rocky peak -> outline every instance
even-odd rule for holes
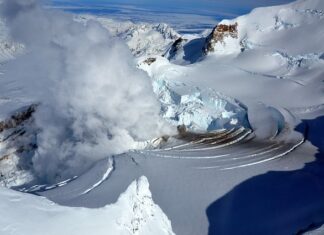
[[[229,38],[238,39],[238,24],[237,22],[234,24],[227,25],[225,24],[220,24],[215,27],[210,34],[206,39],[205,47],[203,49],[205,54],[207,54],[211,52],[214,52],[215,48],[215,45],[218,43],[225,44],[225,38]]]
[[[160,32],[164,38],[165,39],[170,39],[174,40],[180,37],[180,35],[172,28],[168,25],[164,23],[159,23],[161,24],[154,25],[153,28],[154,29],[158,32]]]

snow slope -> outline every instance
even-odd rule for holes
[[[216,53],[221,50],[225,52],[231,51],[239,53],[241,48],[245,49],[262,48],[266,48],[270,50],[276,50],[285,52],[293,56],[309,54],[315,51],[319,53],[323,52],[323,45],[321,42],[321,37],[323,34],[323,27],[320,26],[323,24],[324,16],[323,12],[324,6],[323,1],[317,0],[300,0],[287,5],[264,8],[258,8],[253,10],[250,14],[231,20],[222,20],[219,24],[229,25],[238,24],[238,37],[234,39],[228,36],[226,40],[233,40],[237,43],[217,43],[216,47],[220,47],[214,52]],[[312,44],[307,40],[307,37],[312,37]],[[308,36],[305,37],[298,36],[301,33]],[[303,45],[297,48],[295,45]]]
[[[78,234],[82,235],[95,234],[116,234],[149,235],[153,234],[162,235],[173,235],[171,224],[160,208],[153,202],[152,195],[149,189],[149,184],[146,177],[142,177],[130,184],[126,191],[122,193],[115,204],[96,209],[76,208],[60,206],[44,198],[33,195],[30,195],[3,188],[0,189],[0,208],[2,212],[6,211],[6,215],[0,217],[0,233],[8,235],[30,234],[41,235],[45,234],[52,235],[60,234],[65,235]],[[40,223],[35,224],[36,221]]]
[[[322,94],[322,80],[324,64],[323,56],[324,48],[321,42],[324,33],[322,12],[324,7],[322,1],[310,0],[307,1],[299,1],[286,5],[267,8],[260,8],[253,11],[248,15],[231,20],[225,20],[219,23],[231,25],[238,23],[238,36],[235,47],[241,45],[237,51],[231,49],[231,45],[224,43],[220,45],[228,53],[224,54],[216,50],[206,56],[201,55],[204,45],[195,43],[197,38],[188,41],[181,48],[182,52],[173,60],[168,63],[164,60],[158,60],[150,66],[141,66],[151,77],[181,82],[191,86],[207,87],[237,99],[247,106],[251,103],[261,102],[264,104],[277,107],[281,106],[291,109],[308,109],[313,106],[320,107],[324,102]],[[295,20],[294,27],[275,28],[277,15],[284,16],[292,21]],[[178,66],[188,64],[188,59],[182,55],[188,53],[194,51],[201,56],[200,62],[185,66]],[[289,99],[285,98],[288,91],[291,95]],[[241,51],[242,45],[245,50]],[[205,40],[201,37],[200,41]]]

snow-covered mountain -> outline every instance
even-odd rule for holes
[[[156,24],[140,23],[136,24],[132,22],[128,21],[119,21],[113,20],[108,18],[91,16],[87,15],[77,16],[76,20],[86,23],[87,21],[92,20],[98,21],[103,26],[113,35],[123,39],[127,44],[134,56],[138,57],[145,56],[152,56],[164,53],[174,40],[178,39],[180,36],[177,32],[165,23]]]
[[[209,48],[214,50],[216,54],[231,51],[239,53],[240,51],[259,48],[266,48],[285,52],[294,55],[301,55],[308,54],[315,51],[320,52],[324,50],[323,46],[320,39],[323,34],[323,30],[321,26],[323,22],[324,15],[323,13],[324,5],[323,1],[318,0],[312,1],[308,1],[300,0],[287,5],[268,8],[261,8],[253,10],[249,15],[239,17],[232,20],[222,20],[216,30],[220,34],[214,34],[208,42],[210,44]],[[313,38],[311,45],[302,37],[298,37],[301,32],[308,38]],[[223,35],[223,41],[217,38],[218,35]],[[227,25],[229,28],[222,31]],[[297,44],[304,46],[296,47]],[[216,41],[211,43],[210,40]],[[231,31],[235,33],[230,34]]]
[[[323,30],[321,26],[323,23],[323,1],[297,1],[286,5],[267,8],[260,8],[253,10],[250,14],[230,20],[224,20],[219,23],[206,38],[182,38],[175,42],[173,46],[170,50],[169,59],[173,60],[177,63],[184,63],[193,59],[184,54],[188,53],[192,54],[191,57],[196,56],[203,58],[205,54],[220,55],[237,55],[247,50],[262,50],[267,54],[272,53],[273,56],[281,55],[282,59],[281,63],[285,63],[289,66],[294,67],[300,67],[309,60],[319,60],[324,50],[321,41]],[[305,34],[308,40],[311,38],[313,43],[309,43],[305,38]],[[292,39],[294,43],[290,43]],[[295,45],[303,45],[298,47]]]
[[[323,83],[324,67],[324,2],[320,0],[299,0],[290,4],[256,9],[249,14],[230,20],[224,20],[207,32],[191,35],[181,35],[166,24],[137,23],[87,15],[66,16],[59,13],[46,13],[36,8],[35,15],[45,20],[45,27],[51,29],[49,35],[40,33],[40,38],[27,35],[25,44],[16,42],[4,22],[0,22],[0,185],[43,196],[48,199],[0,188],[0,209],[11,213],[0,219],[0,231],[6,234],[36,233],[70,234],[79,229],[79,233],[114,234],[177,234],[182,235],[211,234],[264,234],[264,228],[271,234],[296,234],[322,224],[324,207],[321,163],[318,159],[324,145],[322,132],[324,109]],[[247,194],[257,206],[247,205],[252,212],[233,206],[234,212],[227,207],[235,199],[239,200]],[[260,203],[269,203],[271,210],[258,211]],[[27,222],[24,216],[27,211],[38,219]],[[154,139],[146,138],[146,131],[161,134]],[[247,184],[251,184],[245,192],[236,193]],[[271,180],[279,171],[280,181]],[[284,206],[280,202],[286,198],[282,192],[289,197]],[[262,187],[252,184],[260,179]],[[49,82],[40,78],[49,75]],[[13,30],[22,29],[15,25],[11,26]],[[13,70],[19,65],[19,74]],[[69,227],[76,223],[80,228]],[[263,194],[263,187],[270,195]],[[53,63],[49,67],[44,61]],[[230,226],[242,222],[241,226]],[[300,198],[306,191],[310,193]],[[43,222],[35,227],[37,221]]]

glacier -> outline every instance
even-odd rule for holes
[[[187,130],[197,132],[210,132],[224,129],[228,129],[240,127],[250,128],[246,107],[235,100],[224,96],[211,89],[207,90],[202,90],[198,87],[191,87],[187,85],[174,83],[170,81],[160,80],[153,80],[153,89],[159,98],[162,105],[161,108],[161,115],[170,122],[173,126],[185,126]]]

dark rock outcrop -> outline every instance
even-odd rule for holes
[[[170,60],[176,56],[183,46],[188,40],[181,37],[179,37],[171,46],[168,50],[163,56],[167,58],[169,60]]]
[[[5,130],[14,128],[20,125],[25,121],[31,118],[33,113],[34,113],[37,105],[32,105],[25,108],[20,111],[18,111],[9,118],[7,120],[1,121],[0,122],[0,133],[4,131]]]
[[[144,61],[142,62],[149,65],[153,64],[156,60],[156,58],[150,57],[152,58],[148,58]]]
[[[238,23],[237,23],[230,25],[220,24],[215,27],[210,34],[206,39],[206,41],[205,45],[203,49],[204,54],[207,54],[211,52],[214,52],[214,48],[215,44],[219,43],[223,43],[224,45],[224,39],[228,37],[230,37],[236,39],[238,38]]]
[[[33,179],[33,165],[32,158],[37,148],[37,136],[38,130],[34,122],[33,113],[36,111],[37,105],[29,105],[31,106],[24,107],[18,110],[8,118],[0,122],[0,142],[2,146],[2,150],[0,156],[0,186],[12,187],[27,183]]]

